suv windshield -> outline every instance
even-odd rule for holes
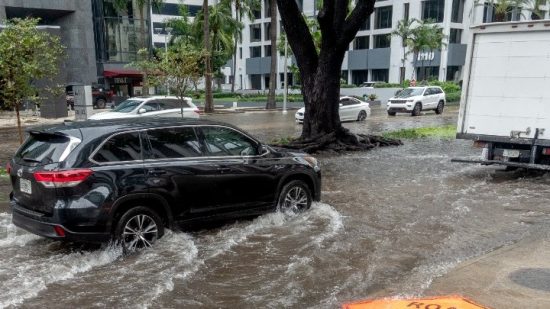
[[[407,98],[409,97],[422,95],[424,88],[408,88],[399,92],[396,96],[396,98]]]
[[[26,141],[15,155],[15,159],[18,164],[27,165],[24,163],[45,164],[59,162],[62,155],[68,147],[70,140],[68,137],[54,134],[39,134],[31,133],[30,137]]]
[[[115,108],[112,110],[115,112],[127,113],[131,112],[137,108],[143,101],[139,100],[134,100],[130,99],[121,103]]]

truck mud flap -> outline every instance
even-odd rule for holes
[[[527,163],[511,162],[507,162],[496,160],[487,160],[473,159],[453,158],[450,162],[461,163],[481,164],[484,165],[499,165],[515,167],[535,170],[539,170],[550,171],[550,166],[548,165],[533,164]]]

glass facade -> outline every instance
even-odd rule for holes
[[[107,0],[95,0],[93,4],[94,12],[94,26],[96,50],[96,56],[99,62],[130,62],[136,60],[138,50],[142,48],[150,48],[151,40],[149,16],[147,7],[142,8],[144,13],[140,14],[140,8],[137,4],[137,0],[129,1],[126,9],[118,12],[114,7],[112,2]]]
[[[392,6],[386,6],[384,7],[379,7],[375,9],[375,29],[379,29],[392,28],[392,16],[393,10]]]

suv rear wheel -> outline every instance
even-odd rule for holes
[[[299,180],[294,180],[284,185],[279,196],[277,206],[277,211],[285,213],[299,213],[304,211],[310,208],[312,201],[312,197],[311,192],[309,188],[303,181]]]
[[[151,247],[164,233],[164,227],[160,217],[156,212],[146,207],[138,206],[128,210],[122,215],[117,224],[114,237],[122,245],[124,253],[131,253],[141,249]]]

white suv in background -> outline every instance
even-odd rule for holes
[[[428,110],[434,110],[436,114],[442,114],[446,101],[445,94],[441,87],[435,86],[426,86],[424,87],[411,87],[401,90],[393,97],[388,100],[387,107],[387,113],[391,116],[395,116],[397,112],[409,113],[413,116],[419,116],[421,111]]]

